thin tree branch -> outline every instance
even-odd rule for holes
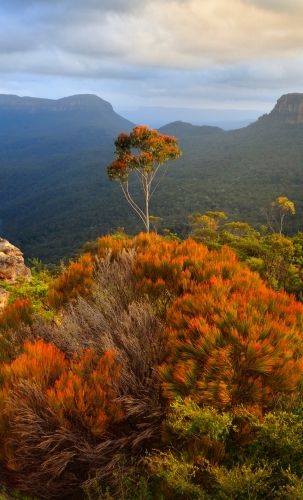
[[[152,199],[151,198],[154,193],[156,189],[162,181],[167,171],[169,164],[167,164],[163,174],[156,185],[155,186],[150,195],[150,198],[148,199]],[[158,166],[155,170],[155,173],[153,177],[154,178],[160,166],[159,164]]]

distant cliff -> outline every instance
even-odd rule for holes
[[[295,124],[296,123],[303,123],[303,93],[292,93],[290,94],[286,94],[282,96],[278,100],[274,108],[268,116],[270,118],[280,119],[285,123]]]
[[[28,97],[21,97],[13,95],[0,94],[0,111],[17,111],[31,113],[35,113],[43,111],[51,111],[53,112],[89,110],[108,112],[114,112],[111,104],[95,95],[91,94],[84,94],[76,95],[55,100],[53,99],[36,98]]]

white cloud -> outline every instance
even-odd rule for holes
[[[120,92],[124,99],[147,101],[152,104],[166,105],[169,99],[172,105],[179,105],[181,99],[185,107],[198,100],[213,99],[230,102],[237,100],[244,102],[258,98],[267,102],[279,96],[278,92],[302,91],[303,73],[302,69],[303,51],[303,0],[59,0],[2,0],[0,8],[0,74],[2,78],[1,86],[5,89],[10,75],[10,81],[21,78],[28,81],[29,93],[41,92],[44,84],[47,90],[47,78],[67,79],[74,88],[96,89],[110,96]],[[19,88],[27,88],[20,81]]]
[[[93,58],[111,57],[132,65],[158,67],[177,69],[200,69],[216,64],[233,64],[249,60],[286,57],[293,58],[302,53],[303,41],[303,2],[290,1],[287,3],[262,0],[154,0],[139,2],[120,0],[104,2],[91,1],[87,3],[78,1],[72,4],[66,0],[59,3],[45,0],[37,2],[33,0],[25,2],[20,14],[6,12],[2,14],[2,36],[0,42],[0,52],[22,52],[26,49],[39,47],[54,48],[70,53]],[[17,5],[20,0],[13,0]]]
[[[127,45],[132,41],[131,50],[125,55],[126,59],[135,64],[147,64],[164,67],[194,69],[202,68],[216,64],[233,64],[243,61],[267,58],[294,57],[303,50],[303,32],[302,28],[303,16],[303,9],[295,13],[291,9],[287,12],[265,10],[259,6],[252,3],[244,3],[240,0],[190,0],[181,3],[173,0],[164,3],[158,0],[148,3],[143,16],[137,24],[138,19],[130,18],[124,29]],[[122,30],[122,16],[118,25],[118,31]],[[113,24],[110,29],[114,29]]]

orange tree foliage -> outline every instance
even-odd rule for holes
[[[92,256],[89,254],[85,254],[76,262],[74,262],[68,266],[64,272],[55,280],[49,285],[49,289],[48,298],[49,302],[52,307],[58,308],[79,295],[86,298],[91,292],[93,281],[93,267]]]
[[[121,420],[123,416],[121,405],[116,400],[115,388],[119,378],[120,368],[115,359],[115,352],[108,351],[98,359],[92,349],[85,351],[81,350],[70,360],[65,357],[64,353],[51,344],[39,340],[33,343],[27,341],[24,346],[24,352],[11,363],[3,364],[0,369],[0,375],[3,381],[0,391],[0,455],[8,467],[14,470],[22,467],[22,448],[27,440],[26,427],[22,427],[16,406],[10,404],[11,395],[20,400],[19,404],[25,403],[31,407],[32,401],[24,392],[24,383],[37,388],[45,394],[48,408],[55,415],[59,426],[65,429],[79,427],[97,437],[102,436],[109,425]],[[14,428],[17,422],[18,431]],[[33,407],[32,411],[38,410]]]
[[[116,180],[119,182],[126,199],[144,223],[147,233],[149,233],[149,202],[155,190],[165,175],[166,169],[152,190],[152,185],[155,178],[160,167],[169,161],[180,157],[182,153],[180,152],[177,139],[171,136],[164,135],[160,134],[155,130],[150,129],[146,126],[136,126],[129,134],[122,132],[117,138],[115,142],[115,147],[116,159],[107,167],[108,175],[111,181]],[[135,170],[137,179],[142,187],[144,198],[144,208],[141,209],[133,199],[129,191],[129,175]]]

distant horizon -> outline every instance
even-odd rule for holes
[[[139,105],[135,106],[121,105],[117,105],[119,109],[124,110],[156,109],[170,109],[187,110],[187,109],[200,111],[213,110],[220,110],[243,112],[248,112],[246,111],[255,112],[264,111],[265,107],[257,109],[256,107],[249,107],[243,108],[228,106],[222,102],[221,106],[217,104],[212,106],[211,105],[200,107],[195,106],[191,106],[155,105]],[[58,97],[41,96],[22,94],[11,93],[7,92],[0,92],[0,96],[10,96],[23,98],[36,99],[54,100],[55,101],[71,97],[88,95],[95,96],[113,105],[113,103],[97,93],[89,92],[73,92],[67,95],[65,94]],[[276,100],[271,103],[266,103],[266,109],[273,107],[276,102],[282,94]],[[296,92],[289,92],[286,94],[291,94]]]
[[[175,121],[189,122],[193,125],[204,126],[202,125],[218,126],[226,130],[230,130],[244,127],[255,121],[264,114],[264,110],[246,110],[210,108],[168,107],[160,106],[151,107],[145,106],[140,106],[126,109],[128,108],[118,107],[113,109],[119,114],[125,118],[135,123],[144,123],[153,128],[160,128],[166,124]],[[274,106],[272,106],[269,111],[270,112]]]

